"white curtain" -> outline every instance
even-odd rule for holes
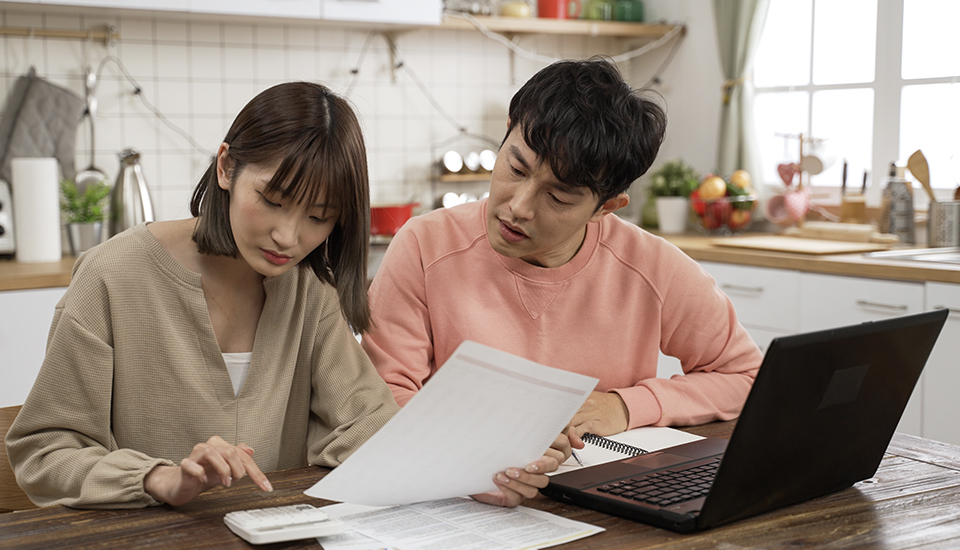
[[[758,183],[761,172],[758,149],[753,129],[752,111],[753,91],[751,73],[754,53],[759,42],[770,0],[714,0],[714,12],[723,73],[725,78],[717,164],[720,174],[727,175],[737,169],[746,169]]]

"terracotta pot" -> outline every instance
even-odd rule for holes
[[[413,208],[420,205],[418,203],[409,203],[405,204],[389,205],[371,206],[371,235],[384,235],[393,236],[400,228],[412,215]]]

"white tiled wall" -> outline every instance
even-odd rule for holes
[[[74,39],[0,37],[0,96],[4,99],[18,77],[34,66],[40,76],[83,95],[83,73],[89,64],[95,71],[103,59],[115,55],[141,87],[144,97],[200,145],[202,152],[145,108],[116,63],[105,63],[97,93],[100,111],[96,119],[95,165],[114,177],[119,167],[117,152],[129,146],[141,151],[145,176],[153,194],[159,220],[187,217],[190,192],[239,109],[259,91],[279,82],[296,79],[321,81],[350,98],[359,113],[367,143],[374,203],[415,199],[426,205],[446,189],[440,184],[431,185],[431,167],[440,156],[432,149],[458,134],[457,125],[499,141],[504,132],[508,102],[517,87],[545,64],[513,55],[502,45],[476,32],[433,29],[410,30],[393,36],[406,67],[391,71],[391,56],[386,40],[362,27],[279,19],[195,17],[129,12],[120,15],[83,9],[46,11],[42,8],[0,3],[0,24],[4,27],[46,29],[90,30],[113,24],[120,37],[114,44]],[[522,48],[555,58],[583,58],[595,54],[618,54],[624,46],[615,39],[574,36],[531,36],[520,39]],[[85,122],[77,128],[77,169],[89,165],[89,128]],[[622,69],[628,77],[660,62],[644,58]],[[454,123],[437,111],[406,69],[412,71]],[[465,152],[484,145],[466,138],[450,145]],[[356,77],[350,72],[360,62]]]

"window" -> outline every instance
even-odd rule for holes
[[[947,198],[960,183],[960,55],[960,34],[954,29],[960,20],[960,1],[947,0],[772,0],[756,54],[753,75],[756,94],[753,111],[765,184],[780,185],[776,166],[783,162],[799,162],[799,134],[821,140],[804,144],[806,154],[811,146],[819,146],[818,155],[829,163],[822,172],[806,180],[820,190],[833,192],[841,185],[844,159],[848,166],[847,186],[859,187],[868,172],[869,197],[878,198],[891,161],[903,166],[912,152],[921,148],[929,164],[931,185]]]

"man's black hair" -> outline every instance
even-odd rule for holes
[[[554,174],[560,181],[569,185],[588,187],[599,198],[600,204],[628,189],[633,182],[647,171],[656,157],[665,133],[666,115],[660,105],[643,97],[625,82],[616,66],[605,58],[595,57],[585,61],[560,61],[545,67],[524,84],[510,101],[507,137],[515,128],[520,130],[528,147],[550,166]]]

